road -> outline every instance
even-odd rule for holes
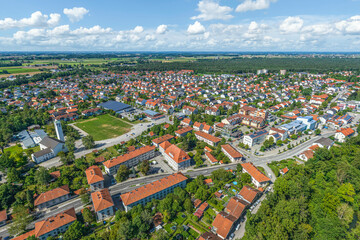
[[[166,117],[155,121],[151,120],[150,122],[142,123],[137,124],[133,125],[131,131],[126,134],[113,138],[99,141],[95,141],[96,147],[92,149],[85,149],[82,143],[81,139],[76,141],[75,144],[76,149],[75,154],[75,158],[79,158],[86,155],[90,153],[94,150],[99,150],[113,146],[123,141],[127,141],[132,138],[134,138],[140,135],[149,128],[148,125],[155,124],[155,125],[164,123],[166,122],[172,124],[167,115]],[[48,168],[61,166],[62,162],[60,161],[60,157],[56,157],[45,162],[38,164],[41,166]],[[85,135],[83,131],[79,131],[81,136]]]
[[[300,145],[284,153],[266,157],[258,157],[250,155],[249,158],[245,159],[245,162],[253,162],[256,166],[260,166],[264,167],[265,171],[271,176],[272,181],[275,181],[275,176],[267,166],[266,163],[274,161],[279,161],[290,158],[299,154],[305,150],[321,137],[329,137],[334,133],[327,133],[313,138],[307,142]],[[151,175],[135,179],[131,179],[126,181],[109,187],[110,192],[112,196],[120,194],[134,190],[142,185],[150,183],[160,179],[169,175],[169,173],[160,173],[162,174]],[[56,209],[53,207],[51,211],[42,212],[43,214],[40,218],[35,221],[39,221],[64,211],[72,207],[78,212],[84,207],[79,196],[56,206]],[[202,168],[191,170],[183,171],[184,174],[190,176],[191,178],[195,178],[200,175],[208,176],[214,171],[218,169],[223,168],[236,169],[237,162],[224,165],[218,165]],[[0,228],[0,236],[3,237],[8,236],[8,225],[7,225]],[[29,228],[33,228],[35,223],[31,223]]]

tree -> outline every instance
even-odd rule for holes
[[[84,189],[83,188],[80,192],[80,197],[83,204],[84,205],[85,205],[89,204],[90,200],[90,196],[88,192]]]
[[[20,176],[20,172],[17,171],[16,168],[9,168],[7,174],[7,181],[13,183],[20,182],[21,180]]]
[[[184,209],[189,213],[191,213],[193,210],[193,205],[190,198],[187,198],[184,202]]]
[[[315,135],[320,135],[321,134],[321,130],[320,129],[316,129],[315,131]]]
[[[158,231],[157,232],[155,239],[156,240],[168,240],[169,238],[169,234],[163,229],[161,229]]]
[[[40,166],[36,172],[35,171],[35,176],[34,176],[36,183],[40,185],[44,185],[48,184],[51,178],[51,177],[48,171],[45,167]]]
[[[71,137],[67,137],[65,141],[65,145],[69,152],[73,152],[75,149],[75,138]]]
[[[81,239],[81,237],[83,237],[85,233],[85,229],[83,225],[78,221],[75,221],[75,222],[71,224],[67,231],[64,233],[63,238],[64,240],[68,240]]]
[[[94,139],[92,135],[88,135],[82,138],[82,142],[86,149],[90,149],[95,147],[95,143]]]
[[[139,168],[140,172],[144,174],[145,175],[147,174],[150,169],[150,164],[148,160],[145,160],[141,162],[138,168]]]
[[[209,197],[209,193],[204,187],[200,187],[196,192],[195,195],[195,197],[202,200],[203,201],[204,201]]]
[[[13,221],[9,229],[9,233],[13,235],[17,235],[17,234],[22,232],[26,229],[27,225],[31,223],[33,219],[32,215],[29,213],[29,209],[22,205],[16,205],[13,209],[13,214],[12,212],[13,220]]]
[[[125,165],[121,165],[118,170],[116,175],[116,179],[119,183],[120,182],[124,181],[129,177],[130,171]]]
[[[239,173],[241,173],[243,169],[242,165],[241,164],[237,164],[236,167],[236,171]]]
[[[282,140],[278,140],[276,143],[277,146],[282,146],[283,143]]]
[[[90,209],[86,207],[85,209],[84,207],[82,214],[84,221],[85,222],[88,224],[90,224],[96,220],[95,215]]]

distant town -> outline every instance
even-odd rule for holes
[[[354,199],[359,189],[357,183],[348,183],[357,173],[359,165],[343,165],[339,160],[332,162],[334,157],[351,159],[351,164],[359,161],[360,84],[358,71],[294,71],[286,69],[274,70],[260,68],[253,72],[239,73],[211,73],[190,69],[158,71],[152,70],[128,69],[137,64],[126,58],[122,64],[108,61],[71,64],[64,63],[33,65],[38,70],[30,75],[4,72],[0,84],[0,143],[2,151],[0,158],[0,239],[48,239],[105,239],[196,239],[203,240],[238,239],[267,239],[258,228],[266,224],[265,217],[282,210],[284,215],[291,215],[288,208],[275,207],[277,202],[291,202],[295,197],[286,194],[295,190],[295,185],[304,195],[317,194],[327,197],[318,213],[337,205],[333,210],[342,222],[346,213],[352,221]],[[277,236],[281,239],[313,239],[314,229],[299,220],[304,238]],[[311,172],[310,165],[327,169],[335,165],[340,168]],[[338,190],[330,191],[316,189],[322,183],[330,188],[335,185]],[[302,185],[301,175],[314,178]],[[302,204],[298,203],[291,207],[301,209]],[[119,66],[126,68],[118,71]]]

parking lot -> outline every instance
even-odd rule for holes
[[[163,156],[161,155],[160,155],[150,160],[151,164],[151,168],[149,174],[164,173],[172,173],[175,171],[163,160],[165,160]],[[156,162],[155,164],[153,163]]]

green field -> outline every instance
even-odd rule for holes
[[[10,74],[25,73],[30,72],[28,73],[33,72],[38,72],[39,70],[40,69],[30,68],[14,67],[2,67],[4,68],[0,68],[0,73],[3,70],[5,70],[9,72]]]
[[[77,65],[81,64],[85,65],[96,64],[96,65],[110,62],[120,60],[122,59],[116,58],[109,58],[105,59],[101,58],[89,58],[88,59],[84,59],[64,60],[60,60],[56,59],[54,60],[36,60],[29,63],[23,64],[26,65],[31,65],[50,64],[57,64],[64,65],[62,64],[71,65]]]
[[[75,125],[94,137],[94,140],[97,141],[116,137],[124,134],[130,131],[132,125],[125,122],[115,117],[114,117],[107,114],[106,115],[102,115],[92,118],[85,120],[80,121],[75,124]]]

